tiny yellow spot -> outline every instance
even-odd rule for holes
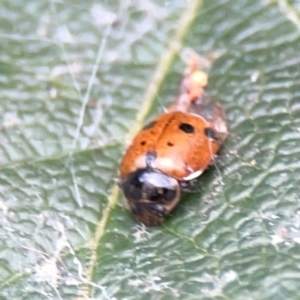
[[[201,87],[203,87],[207,86],[208,81],[208,77],[206,73],[204,71],[198,70],[194,72],[191,76],[192,82]]]

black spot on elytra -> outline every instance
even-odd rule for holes
[[[146,130],[150,129],[155,126],[156,122],[157,121],[151,121],[151,122],[145,125],[142,129],[142,130]]]
[[[140,144],[143,146],[146,145],[146,141],[142,141]]]
[[[167,142],[167,144],[169,147],[173,147],[175,145],[173,143],[169,142]]]
[[[212,138],[211,139],[216,141],[217,139],[215,131],[211,128],[206,128],[204,129],[204,133],[208,138]]]
[[[182,123],[179,125],[179,129],[186,133],[193,133],[195,132],[195,128],[191,125],[187,123]]]

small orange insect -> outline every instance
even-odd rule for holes
[[[123,191],[129,207],[138,220],[147,226],[153,226],[159,224],[163,219],[176,205],[180,200],[181,192],[191,186],[193,180],[200,176],[203,172],[213,161],[227,135],[225,112],[220,104],[212,101],[205,91],[208,79],[206,73],[199,69],[199,58],[196,54],[190,58],[186,73],[181,84],[180,94],[166,112],[160,115],[144,127],[136,136],[127,150],[120,165],[120,187]]]

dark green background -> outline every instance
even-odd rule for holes
[[[300,259],[300,50],[300,6],[298,1],[245,0],[167,1],[43,1],[3,0],[0,7],[0,299],[126,299],[131,300],[211,299],[216,300],[299,299]],[[173,47],[176,42],[207,56],[216,53],[222,56],[211,65],[209,90],[223,105],[227,111],[230,134],[224,146],[217,168],[211,168],[202,178],[198,192],[186,196],[163,226],[146,229],[137,224],[125,208],[123,198],[117,191],[116,183],[118,163],[134,132],[150,118],[163,110],[176,96],[184,67]],[[191,25],[184,23],[188,10],[196,16]],[[149,97],[147,92],[152,85],[157,89],[157,98]],[[159,70],[164,78],[162,85],[152,78]],[[179,34],[182,24],[186,24],[186,30]]]

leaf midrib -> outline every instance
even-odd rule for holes
[[[194,20],[202,5],[202,0],[195,0],[188,2],[186,9],[182,14],[176,27],[177,29],[160,58],[157,66],[146,90],[143,99],[143,104],[137,115],[131,130],[129,132],[125,140],[132,140],[132,139],[140,129],[145,121],[154,103],[157,94],[174,60],[182,47],[184,39],[188,32]],[[108,202],[98,223],[91,248],[92,254],[88,264],[88,269],[86,275],[88,282],[92,282],[94,270],[98,257],[97,250],[100,245],[103,235],[104,237],[106,225],[112,210],[117,204],[120,192],[117,184],[114,184],[111,189],[108,198]],[[84,285],[80,291],[85,295],[87,290],[89,294],[85,297],[92,297],[93,291],[93,287]]]

